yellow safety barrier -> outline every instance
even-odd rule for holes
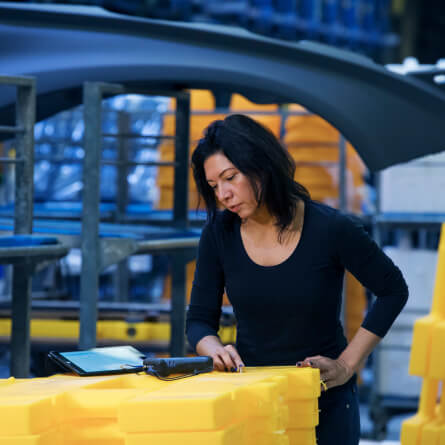
[[[136,342],[146,343],[153,342],[164,342],[170,340],[170,322],[127,322],[123,320],[99,320],[97,323],[97,340],[111,340],[135,343]],[[74,340],[79,338],[79,320],[45,319],[31,319],[31,338],[50,339],[72,339]],[[224,343],[234,343],[236,340],[236,326],[222,326],[219,332],[220,337]],[[0,319],[0,337],[9,337],[11,330],[11,319]]]
[[[0,381],[0,445],[179,445],[211,444],[216,445],[315,445],[315,427],[318,423],[318,398],[320,394],[319,369],[288,367],[265,367],[261,368],[246,368],[244,373],[226,373],[214,372],[174,381],[162,381],[143,373],[117,376],[79,377],[68,375],[56,375],[48,378],[21,380],[9,379]]]
[[[439,247],[436,279],[431,314],[416,321],[414,328],[412,349],[410,359],[410,374],[424,377],[420,396],[419,406],[417,414],[403,423],[401,433],[401,445],[445,445],[445,397],[443,385],[445,381],[445,256],[445,223],[442,227]],[[437,403],[439,395],[439,383],[443,384],[439,403]]]

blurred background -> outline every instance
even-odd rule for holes
[[[334,127],[298,104],[258,105],[239,95],[214,95],[212,91],[194,90],[191,94],[190,141],[191,150],[205,127],[212,121],[233,112],[247,113],[270,128],[292,155],[297,165],[296,179],[306,185],[314,198],[361,217],[370,233],[404,272],[410,288],[410,301],[377,352],[371,356],[359,377],[363,438],[398,440],[402,420],[416,411],[422,378],[407,375],[414,321],[430,312],[436,271],[439,224],[445,214],[445,152],[389,168],[378,174],[371,174],[353,148]],[[37,3],[99,6],[113,12],[148,18],[240,27],[264,36],[292,42],[310,40],[362,54],[403,75],[445,66],[445,2],[439,0],[99,0],[95,1],[49,1]],[[126,172],[128,212],[138,216],[157,210],[171,210],[173,205],[173,171],[137,163],[174,161],[174,144],[158,137],[175,133],[175,101],[169,97],[125,95],[103,101],[103,133],[130,133],[142,136],[125,141],[125,148],[133,165]],[[81,211],[83,142],[84,134],[83,107],[65,111],[35,125],[34,203],[36,215],[57,220],[77,220]],[[99,301],[106,302],[169,303],[171,293],[170,261],[167,255],[137,255],[125,261],[127,287],[122,291],[122,264],[110,266],[101,274]],[[130,343],[157,354],[165,354],[169,335],[168,320],[165,315],[127,312],[123,315],[105,315],[98,321],[98,340],[108,344]],[[33,280],[32,296],[35,301],[79,301],[81,250],[72,248],[67,256],[37,271]],[[33,321],[33,347],[32,376],[48,375],[43,358],[56,341],[67,347],[74,347],[78,330],[77,313],[69,312],[57,316],[40,313]],[[351,276],[347,274],[343,320],[348,338],[354,336],[373,297]],[[101,211],[105,219],[119,221],[116,211],[119,170],[110,164],[101,166]],[[9,215],[14,204],[14,168],[6,164],[0,172],[0,215]],[[8,310],[3,310],[0,320],[2,377],[8,376],[10,322]],[[11,266],[0,266],[0,298],[4,303],[11,300]],[[234,341],[234,321],[230,314],[230,302],[224,299],[227,310],[220,333],[226,343]],[[119,139],[104,139],[101,159],[110,161],[119,159]],[[13,139],[0,145],[4,157],[13,157],[15,148]],[[198,198],[195,186],[190,182],[189,209],[197,209]],[[186,283],[188,296],[193,278],[194,261],[187,264]],[[389,223],[385,216],[398,215],[397,223]],[[204,214],[198,212],[196,226],[203,222]],[[347,162],[340,163],[342,152]]]
[[[262,35],[292,41],[303,39],[324,42],[337,47],[350,49],[369,56],[379,63],[399,63],[408,57],[416,57],[421,64],[434,64],[442,57],[445,44],[445,6],[442,0],[124,0],[94,0],[76,1],[35,1],[31,3],[86,5],[96,5],[111,11],[129,15],[166,20],[219,24],[241,27]]]

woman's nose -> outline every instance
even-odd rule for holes
[[[221,186],[218,191],[218,199],[222,202],[226,200],[230,197],[230,187],[228,187],[225,185],[221,185]]]

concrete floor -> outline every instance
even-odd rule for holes
[[[387,436],[384,441],[379,442],[368,439],[361,439],[360,445],[382,444],[387,445],[400,445],[400,434],[401,428],[403,421],[415,414],[411,413],[413,414],[401,415],[391,417],[387,425]],[[370,433],[372,432],[373,426],[368,414],[368,406],[365,404],[361,404],[360,409],[361,429],[363,437],[370,437]]]

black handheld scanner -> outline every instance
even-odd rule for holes
[[[206,356],[200,356],[198,357],[182,357],[160,358],[145,358],[143,361],[143,366],[146,373],[158,375],[161,377],[166,377],[172,374],[198,374],[213,371],[213,358]]]

